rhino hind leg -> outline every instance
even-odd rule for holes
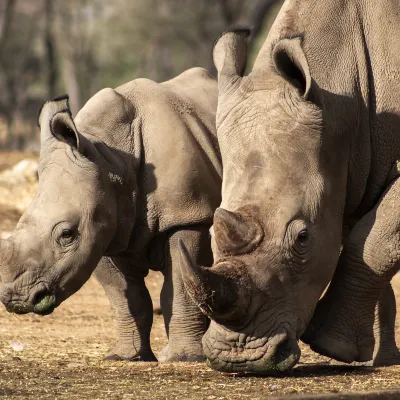
[[[375,311],[374,331],[375,345],[372,363],[373,366],[380,366],[400,364],[400,353],[396,344],[395,335],[396,309],[396,299],[391,284],[388,284],[381,294]]]
[[[374,209],[367,214],[355,225],[345,245],[332,281],[324,297],[318,304],[311,321],[302,338],[304,342],[310,344],[311,348],[319,353],[347,363],[372,361],[374,365],[398,364],[398,353],[394,338],[395,303],[392,290],[388,285],[394,274],[400,269],[400,210],[398,206],[400,198],[400,179],[396,179],[386,191]]]
[[[212,257],[208,226],[200,226],[187,229],[178,230],[171,234],[165,250],[164,282],[161,294],[161,305],[163,312],[166,329],[169,341],[167,346],[158,355],[159,361],[164,362],[189,361],[194,362],[201,361],[205,361],[201,341],[208,325],[208,320],[194,303],[186,292],[181,275],[180,264],[180,255],[178,245],[179,238],[183,240],[194,258],[200,263],[204,265],[212,265]]]
[[[158,361],[151,350],[150,341],[150,335],[153,319],[153,309],[150,295],[145,285],[144,278],[145,274],[126,264],[129,262],[125,259],[103,257],[96,269],[94,273],[96,278],[103,287],[109,299],[115,314],[118,334],[118,340],[114,348],[109,351],[105,358],[106,360],[113,361],[123,360],[130,361]],[[125,271],[130,274],[135,275],[125,275]]]

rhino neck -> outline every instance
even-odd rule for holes
[[[136,179],[136,166],[137,160],[131,155],[127,154],[123,154],[118,150],[110,148],[110,152],[113,153],[118,161],[117,162],[122,168],[108,172],[108,178],[111,183],[111,186],[114,192],[116,203],[116,209],[117,227],[114,235],[107,248],[106,255],[109,256],[120,254],[128,250],[130,241],[133,234],[136,218],[138,191]]]
[[[142,147],[140,134],[135,134],[141,131],[133,129],[128,138],[124,135],[120,135],[114,132],[113,136],[105,134],[95,136],[87,130],[80,124],[78,119],[76,122],[78,128],[95,146],[98,152],[99,156],[97,163],[102,172],[103,178],[112,192],[116,207],[117,228],[107,248],[105,255],[109,256],[121,254],[128,249],[133,233],[136,220],[136,214],[138,198],[137,177],[137,171],[141,163],[141,149]],[[119,140],[121,136],[125,138],[124,142]],[[131,126],[135,125],[135,121],[133,121]]]
[[[316,0],[286,0],[270,31],[267,39],[255,62],[253,69],[270,69],[272,48],[281,38],[298,36],[302,38],[302,46],[308,62],[313,82],[313,90],[316,95],[318,105],[323,109],[324,133],[327,154],[330,161],[327,171],[338,190],[347,195],[343,200],[344,215],[351,215],[359,208],[367,192],[371,170],[371,133],[373,129],[371,117],[375,112],[374,86],[371,62],[365,30],[365,13],[359,1],[327,0],[323,2]]]

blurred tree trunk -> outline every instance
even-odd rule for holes
[[[82,105],[81,92],[79,84],[77,70],[75,61],[73,55],[70,55],[65,58],[64,62],[65,74],[65,81],[68,93],[70,100],[70,105],[72,114],[74,117],[80,109]]]
[[[5,117],[7,122],[7,126],[8,136],[7,140],[10,141],[12,136],[13,120],[13,110],[15,106],[15,98],[11,97],[13,92],[14,86],[14,82],[11,76],[6,73],[6,69],[4,63],[4,58],[5,48],[9,35],[11,24],[13,20],[16,2],[16,0],[7,0],[4,15],[2,21],[0,37],[0,68],[5,77],[5,85],[9,92],[9,101],[5,100],[5,102],[0,102],[0,111]]]
[[[46,53],[47,75],[47,94],[49,99],[56,97],[56,85],[58,76],[58,72],[56,59],[55,46],[55,40],[53,26],[54,16],[54,0],[45,0],[45,43]]]
[[[60,52],[62,63],[64,83],[70,98],[70,103],[72,114],[76,114],[93,93],[93,88],[97,75],[96,49],[93,27],[94,9],[99,12],[102,6],[101,3],[96,3],[92,0],[70,0],[67,2],[59,2],[63,5],[57,9],[57,15],[58,19],[57,28],[57,48]]]
[[[250,21],[250,25],[252,29],[252,37],[255,38],[260,32],[264,21],[266,16],[270,11],[273,6],[281,0],[261,0],[259,4],[255,7],[252,13]]]
[[[12,20],[13,20],[14,12],[15,8],[16,0],[7,0],[7,1],[3,18],[0,32],[0,61],[2,60],[3,52],[4,47],[8,36]]]

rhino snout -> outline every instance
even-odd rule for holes
[[[56,300],[55,295],[51,293],[43,283],[39,283],[34,289],[31,289],[27,295],[23,296],[17,292],[7,285],[3,285],[2,292],[0,295],[0,301],[5,305],[7,312],[18,314],[26,314],[32,312],[42,315],[50,314],[56,308]]]

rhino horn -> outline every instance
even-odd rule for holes
[[[182,277],[186,289],[189,294],[202,311],[207,315],[211,315],[212,311],[207,302],[208,293],[213,291],[207,287],[207,278],[205,269],[197,264],[192,258],[188,250],[182,240],[179,240],[180,261]]]
[[[229,312],[234,305],[238,294],[235,286],[229,276],[225,276],[224,271],[218,271],[218,266],[210,268],[199,266],[192,258],[184,243],[181,240],[179,243],[182,278],[186,289],[188,293],[204,314],[209,316],[219,314],[223,314]]]
[[[214,218],[214,223],[215,241],[219,250],[223,253],[230,254],[243,254],[252,251],[261,241],[263,237],[263,232],[261,227],[255,220],[245,219],[240,215],[234,213],[221,208],[219,208],[215,211]]]

